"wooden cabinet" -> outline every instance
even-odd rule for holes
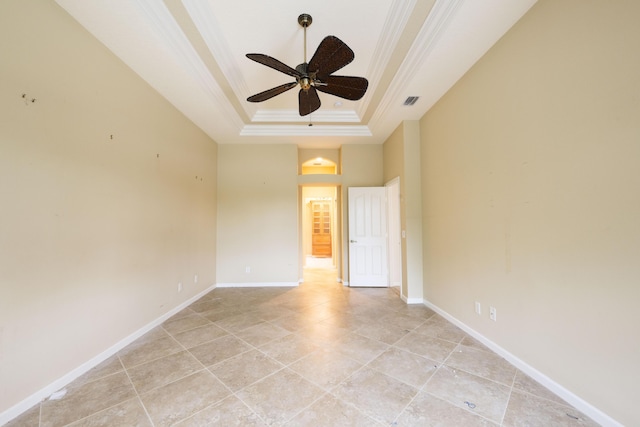
[[[311,203],[312,225],[312,256],[330,257],[332,255],[331,238],[331,202],[325,202],[315,201]]]

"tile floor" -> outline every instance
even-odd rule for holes
[[[46,400],[6,426],[37,427],[78,426],[270,426],[590,426],[597,425],[449,322],[424,306],[407,306],[389,289],[359,289],[342,287],[329,270],[306,269],[304,284],[297,288],[218,288],[66,387],[66,395],[58,400]]]

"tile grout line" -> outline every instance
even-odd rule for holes
[[[507,412],[513,391],[517,374],[518,371],[516,370],[513,375],[513,376],[509,393],[503,413],[500,422],[500,426],[504,425],[504,420]]]
[[[116,356],[124,371],[131,385],[131,386],[135,393],[138,400],[138,401],[142,407],[152,427],[155,427],[155,424],[148,411],[145,404],[144,403],[141,398],[139,393],[134,384],[129,374],[128,370],[122,361],[119,355],[117,353]]]

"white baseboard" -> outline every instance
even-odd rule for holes
[[[121,340],[103,352],[82,364],[66,374],[0,414],[0,427],[17,417],[48,397],[55,392],[63,388],[71,382],[106,360],[131,343],[196,301],[215,288],[214,284],[178,306]]]
[[[232,288],[255,287],[297,287],[299,282],[249,282],[245,283],[235,282],[231,282],[229,283],[218,283],[216,288]]]
[[[540,383],[552,392],[595,421],[603,426],[618,427],[623,427],[623,425],[592,405],[582,399],[548,377],[544,374],[498,345],[471,328],[448,313],[428,301],[424,300],[424,305],[431,309],[479,341],[526,374]]]

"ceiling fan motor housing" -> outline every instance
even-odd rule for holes
[[[297,80],[303,90],[307,90],[311,87],[312,79],[309,77],[308,72],[308,64],[306,63],[302,63],[302,64],[297,65],[296,70],[301,73],[301,76],[297,78]]]

